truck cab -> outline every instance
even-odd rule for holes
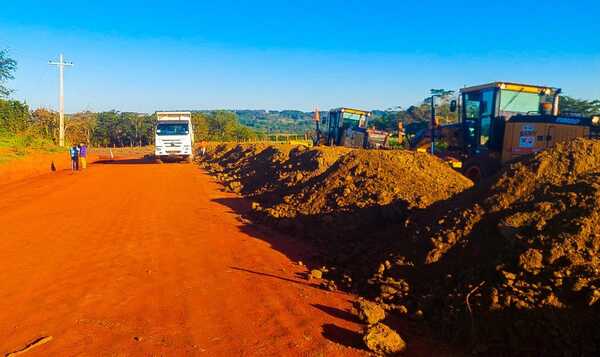
[[[155,156],[158,160],[163,161],[168,159],[192,161],[193,157],[193,151],[194,137],[191,116],[191,112],[156,112],[157,122],[155,129]]]

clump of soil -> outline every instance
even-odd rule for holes
[[[415,219],[412,228],[415,242],[412,250],[396,248],[389,268],[376,272],[370,282],[379,289],[379,299],[393,306],[401,305],[413,310],[422,310],[426,319],[450,336],[455,331],[477,343],[474,351],[487,354],[502,353],[516,354],[531,353],[550,355],[569,353],[573,355],[592,355],[600,353],[600,330],[595,326],[600,315],[600,141],[577,139],[509,165],[500,174],[477,190],[466,192],[453,201],[440,204]]]
[[[379,304],[363,299],[358,299],[354,305],[355,311],[360,320],[370,325],[374,324],[385,319],[385,311]]]
[[[363,340],[368,349],[378,355],[388,356],[397,354],[405,351],[407,346],[404,340],[392,329],[382,323],[376,323],[378,324],[371,325],[366,328],[364,333]]]

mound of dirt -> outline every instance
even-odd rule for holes
[[[472,182],[453,170],[437,158],[427,154],[404,151],[355,150],[342,156],[324,172],[293,187],[288,194],[273,200],[270,205],[256,207],[256,220],[261,220],[287,233],[311,240],[323,248],[322,258],[325,264],[340,268],[328,274],[330,278],[334,276],[347,281],[343,284],[353,287],[369,275],[371,264],[359,264],[360,259],[372,264],[376,258],[369,258],[392,244],[389,239],[381,240],[373,233],[395,225],[400,232],[414,213],[438,201],[447,199],[471,186]],[[393,239],[401,239],[403,234],[399,234]],[[353,275],[355,283],[349,284]]]
[[[337,160],[339,156],[347,152],[347,149],[317,148],[309,149],[303,146],[251,144],[243,145],[227,145],[223,144],[209,149],[203,162],[205,167],[221,181],[232,191],[251,197],[260,202],[264,201],[268,202],[284,194],[287,189],[320,174]]]
[[[474,351],[489,354],[495,353],[557,355],[597,355],[600,351],[600,330],[596,327],[600,310],[600,142],[578,138],[510,165],[490,182],[479,189],[462,194],[453,201],[441,204],[416,219],[412,229],[415,239],[413,249],[396,250],[395,255],[388,258],[389,268],[376,272],[371,281],[379,290],[379,300],[394,306],[407,306],[413,310],[422,310],[426,319],[450,336],[455,331],[477,343]]]
[[[321,255],[325,264],[339,267],[325,274],[330,278],[343,278],[343,285],[355,287],[351,275],[356,276],[354,282],[364,281],[363,277],[369,276],[371,266],[377,259],[377,253],[391,245],[389,240],[379,241],[373,233],[392,225],[402,229],[411,216],[435,202],[449,199],[454,195],[472,186],[472,182],[453,170],[441,160],[428,154],[407,151],[353,150],[348,148],[330,147],[307,148],[282,145],[273,146],[257,145],[219,145],[209,149],[203,165],[214,174],[231,190],[253,198],[254,220],[269,224],[287,233],[313,240],[323,248]],[[370,264],[355,266],[358,257]]]
[[[300,190],[282,198],[282,202],[271,207],[267,212],[276,217],[294,217],[298,215],[313,215],[364,208],[374,206],[385,206],[401,200],[406,209],[424,208],[437,201],[446,199],[472,185],[472,182],[449,168],[445,163],[428,154],[408,151],[391,151],[355,150],[342,157],[316,180],[307,182]]]

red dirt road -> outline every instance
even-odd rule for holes
[[[240,220],[234,210],[248,204],[232,195],[221,192],[216,184],[194,164],[144,164],[140,161],[122,161],[114,164],[94,164],[85,172],[73,174],[65,170],[0,187],[0,355],[19,350],[41,337],[52,336],[52,340],[25,353],[29,356],[171,356],[360,355],[366,352],[346,346],[360,344],[360,338],[355,332],[361,329],[348,312],[352,296],[320,290],[298,275],[305,269],[294,263],[308,248],[288,238],[254,228]]]

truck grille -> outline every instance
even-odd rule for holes
[[[172,147],[181,147],[183,144],[181,140],[173,140],[165,139],[167,140],[162,140],[162,142],[163,146],[167,148]]]

